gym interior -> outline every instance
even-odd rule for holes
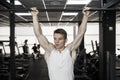
[[[82,21],[82,11],[85,6],[90,7],[90,13],[87,24],[87,29],[81,44],[79,48],[75,51],[77,51],[77,58],[74,65],[74,70],[75,80],[120,80],[120,0],[0,0],[0,79],[3,80],[49,80],[47,67],[46,63],[44,59],[44,51],[42,47],[39,47],[40,54],[37,56],[32,53],[34,53],[33,48],[34,44],[39,45],[39,43],[34,33],[33,28],[33,21],[31,13],[31,7],[35,7],[39,10],[38,19],[39,17],[39,22],[42,27],[43,33],[47,38],[50,42],[53,42],[53,31],[58,28],[62,28],[66,30],[68,35],[68,39],[67,43],[70,43],[75,37],[77,33],[78,28]]]

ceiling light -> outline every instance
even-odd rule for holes
[[[31,13],[15,13],[16,15],[25,16],[31,16]]]
[[[71,13],[67,12],[63,12],[62,15],[65,16],[75,16],[79,13],[75,12],[69,12]]]
[[[91,2],[91,0],[67,0],[66,4],[69,5],[76,5],[85,4],[89,4],[87,3]]]
[[[15,1],[15,5],[22,5],[22,3],[20,1],[16,0]],[[10,0],[7,0],[8,3],[10,3]]]

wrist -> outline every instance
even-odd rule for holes
[[[88,15],[84,15],[85,18],[88,18]]]
[[[39,14],[32,14],[33,16],[37,16]]]

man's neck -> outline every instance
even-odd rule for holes
[[[63,48],[57,49],[56,47],[56,51],[57,50],[60,52],[64,50],[65,49],[65,45]]]

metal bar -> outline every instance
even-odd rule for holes
[[[17,49],[19,56],[20,54],[20,52],[17,42],[15,42],[15,45]]]
[[[39,9],[40,12],[46,12],[44,11],[53,12],[59,12],[63,11],[68,12],[74,12],[72,11],[77,12],[84,10],[82,8],[78,10],[72,9]],[[92,8],[88,11],[112,11],[110,10],[115,11],[120,11],[120,9],[114,8]],[[19,11],[18,9],[17,11]],[[16,11],[16,10],[15,9],[15,11]]]
[[[99,36],[99,43],[100,41],[99,45],[99,49],[100,55],[99,53],[100,57],[100,62],[99,67],[100,71],[99,75],[100,73],[100,80],[105,80],[103,79],[108,80],[115,80],[115,68],[114,70],[115,66],[113,64],[115,63],[114,60],[115,62],[114,58],[116,57],[112,57],[110,56],[115,54],[115,34],[116,30],[115,32],[116,28],[116,11],[107,11],[105,12],[101,12],[100,16],[100,20],[104,21],[102,22],[104,23],[100,23],[100,25],[99,29],[100,27],[99,31],[100,29],[99,33],[100,31]],[[110,64],[108,67],[107,58],[109,56],[105,55],[108,54],[105,52],[109,52],[110,53],[109,57],[111,57],[111,61],[108,63]],[[109,66],[110,68],[108,71]]]
[[[99,47],[97,41],[95,41],[96,50],[98,53],[99,55]]]
[[[82,9],[77,9],[79,10],[75,9],[77,10],[73,9],[37,9],[41,12],[47,12],[45,11],[52,12],[63,12],[61,11],[70,12],[78,12],[84,10]],[[116,8],[92,8],[88,11],[120,11],[120,9]],[[32,11],[30,9],[15,9],[15,12],[25,12]],[[6,9],[0,9],[0,12],[4,12],[11,11],[13,9],[4,10]]]
[[[41,12],[46,12],[44,11],[53,12],[59,12],[63,11],[68,12],[74,12],[72,11],[77,12],[84,10],[82,8],[77,10],[73,9],[37,9]],[[120,11],[120,9],[116,8],[92,8],[88,11],[112,11],[110,10],[115,11]],[[14,11],[18,11],[20,10],[16,10]],[[31,11],[31,10],[30,9],[30,11]]]
[[[10,20],[10,80],[16,80],[16,71],[15,58],[15,17],[14,4],[14,0],[10,0],[11,8],[12,9],[9,13],[10,15],[9,19],[10,17],[9,22]]]
[[[95,51],[93,41],[92,39],[91,42],[93,53]]]
[[[9,3],[4,0],[0,0],[0,4],[8,9],[10,9],[10,7],[11,7]]]
[[[48,22],[53,23],[59,23],[57,22],[65,23],[69,22],[70,23],[77,23],[82,21],[38,21],[41,23],[50,23]],[[33,23],[33,21],[17,21],[14,23]],[[101,23],[103,21],[88,21],[88,23]]]
[[[3,49],[5,56],[6,54],[6,52],[5,47],[3,42]]]

